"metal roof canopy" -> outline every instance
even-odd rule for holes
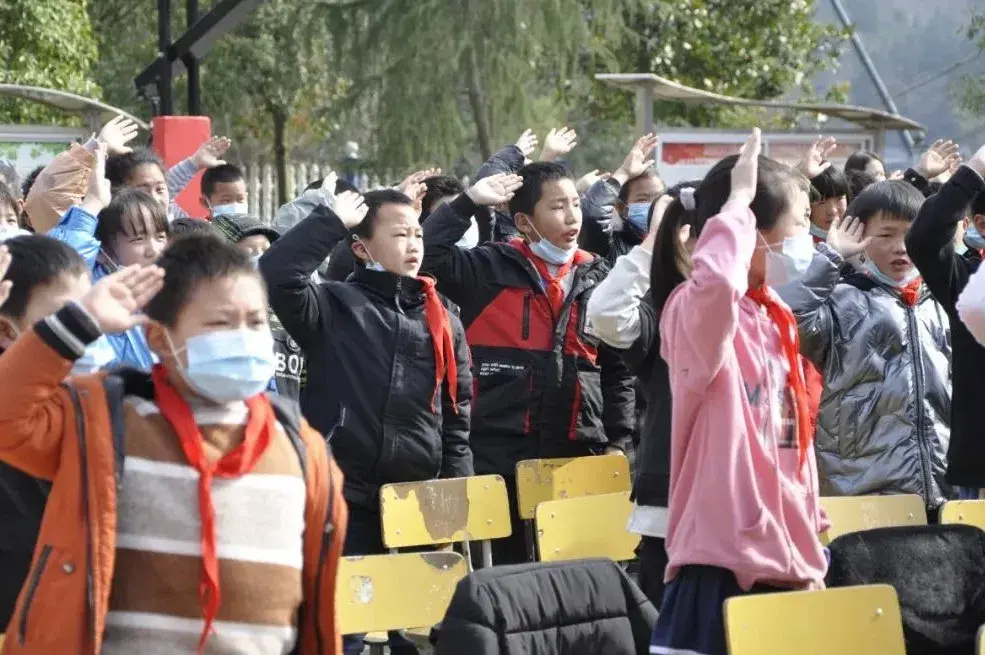
[[[792,110],[823,114],[853,123],[874,131],[875,150],[881,154],[885,148],[885,131],[890,130],[910,130],[925,131],[925,126],[902,116],[871,108],[825,103],[803,103],[769,100],[755,100],[735,97],[702,90],[680,84],[652,73],[634,74],[598,74],[594,77],[600,81],[636,91],[636,109],[637,127],[641,134],[654,131],[653,104],[656,99],[689,103],[711,103],[785,110]]]
[[[132,120],[145,130],[149,130],[150,126],[145,122],[134,116],[122,110],[92,99],[68,92],[40,87],[9,84],[0,84],[0,96],[16,98],[45,105],[65,112],[82,115],[88,129],[94,132],[98,132],[101,126],[113,118],[122,115]]]

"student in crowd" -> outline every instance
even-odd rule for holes
[[[0,358],[0,378],[19,380],[0,396],[0,458],[28,474],[53,481],[29,578],[18,600],[16,615],[23,617],[7,635],[6,651],[27,655],[47,653],[220,652],[289,652],[322,655],[340,652],[334,604],[337,565],[347,521],[340,474],[327,454],[324,441],[285,406],[261,393],[274,369],[263,282],[245,255],[217,238],[189,236],[174,243],[155,266],[134,265],[100,279],[78,303],[71,302],[27,331]],[[72,376],[62,383],[84,346],[105,333],[130,331],[145,322],[149,340],[161,361],[150,374]]]
[[[201,184],[201,195],[200,202],[212,218],[223,215],[249,215],[249,209],[247,203],[247,186],[242,170],[235,165],[224,163],[217,166],[206,169],[202,175]]]
[[[422,205],[420,219],[422,225],[428,216],[445,204],[455,199],[465,190],[462,184],[456,177],[444,175],[435,175],[425,179],[426,191],[422,199]]]
[[[21,208],[22,204],[12,188],[0,180],[0,232],[22,229],[22,213]]]
[[[666,364],[660,356],[660,343],[658,305],[661,310],[665,299],[653,299],[650,294],[650,280],[681,274],[681,270],[688,268],[688,253],[695,242],[689,237],[694,223],[694,191],[700,181],[682,183],[670,188],[653,203],[648,221],[648,232],[641,244],[617,259],[613,269],[592,294],[586,308],[589,330],[609,346],[626,352],[624,357],[637,377],[637,415],[641,405],[645,408],[639,426],[632,497],[635,505],[627,530],[642,536],[637,552],[640,563],[639,586],[655,606],[659,608],[665,588],[664,578],[667,561],[665,542],[667,531],[670,466],[671,398]],[[653,251],[657,243],[662,250]]]
[[[141,189],[124,188],[111,197],[109,181],[103,175],[105,151],[100,148],[96,155],[96,162],[91,172],[87,194],[81,204],[71,207],[56,227],[49,232],[49,236],[63,241],[75,249],[90,267],[94,281],[118,269],[136,264],[149,265],[156,261],[168,243],[170,228],[164,205]],[[138,327],[127,331],[106,335],[116,356],[116,363],[128,365],[148,372],[156,361],[142,328]]]
[[[291,338],[273,310],[268,312],[269,327],[274,340],[274,351],[276,360],[276,375],[269,390],[295,402],[299,402],[305,367],[304,355],[296,341]],[[254,265],[258,265],[259,259],[279,237],[278,233],[265,225],[257,218],[245,215],[219,214],[214,216],[210,224],[216,233],[234,244],[249,256]]]
[[[960,492],[963,496],[977,498],[985,485],[985,444],[982,440],[977,408],[985,392],[985,348],[976,341],[959,315],[956,304],[970,277],[981,266],[981,254],[973,249],[961,256],[956,252],[954,242],[956,229],[969,212],[969,207],[985,189],[985,148],[982,148],[945,183],[939,192],[925,201],[907,234],[905,243],[908,255],[920,273],[927,287],[943,308],[950,322],[953,353],[951,374],[953,391],[950,413],[951,434],[947,458],[947,483],[964,488]]]
[[[850,170],[845,173],[849,188],[850,195],[852,198],[856,197],[867,187],[879,181],[876,176],[859,170]]]
[[[350,508],[350,529],[343,552],[347,555],[385,554],[380,522],[379,489],[382,484],[473,475],[472,454],[469,445],[470,403],[473,391],[465,333],[459,320],[444,309],[432,279],[418,276],[424,252],[418,213],[409,197],[391,188],[365,194],[343,193],[315,209],[311,215],[275,242],[260,260],[260,268],[271,290],[271,306],[308,357],[308,382],[302,393],[302,408],[307,419],[326,436],[345,475],[344,493]],[[345,239],[361,264],[347,282],[310,283],[310,277],[337,244]],[[389,645],[394,653],[416,653],[410,641],[392,632]],[[362,653],[362,638],[346,639],[345,653]]]
[[[205,220],[185,217],[174,219],[170,224],[170,241],[188,234],[196,234],[217,236],[217,233],[210,222]]]
[[[903,180],[881,181],[867,188],[848,208],[849,219],[836,219],[830,226],[826,244],[817,245],[818,254],[805,275],[783,289],[783,297],[797,317],[803,354],[815,364],[825,380],[815,440],[822,493],[828,497],[911,493],[922,495],[931,518],[952,492],[945,482],[946,454],[950,431],[950,332],[946,314],[927,290],[906,252],[904,238],[924,199],[921,193]],[[864,254],[863,271],[846,268],[846,260]]]
[[[809,184],[795,170],[761,156],[761,134],[756,128],[739,155],[726,158],[714,166],[695,193],[698,239],[691,257],[690,273],[680,269],[665,278],[650,280],[654,299],[667,298],[660,312],[661,355],[667,363],[672,401],[671,469],[669,506],[667,587],[653,636],[650,653],[692,653],[726,655],[722,602],[740,594],[820,587],[828,566],[817,535],[828,527],[822,516],[795,318],[772,290],[804,272],[813,252],[809,231]],[[669,262],[681,262],[684,256],[675,254]]]
[[[525,529],[517,514],[515,491],[515,464],[525,459],[596,455],[613,448],[624,450],[634,430],[633,378],[619,354],[586,332],[584,308],[590,294],[610,270],[603,260],[577,248],[582,216],[573,177],[565,166],[557,163],[537,163],[522,167],[520,175],[497,175],[481,179],[464,194],[432,214],[424,226],[424,270],[436,276],[440,291],[459,307],[471,350],[475,387],[471,441],[477,474],[500,474],[507,480],[514,534],[509,538],[492,541],[494,561],[503,565],[527,560]],[[467,251],[456,246],[479,208],[508,204],[514,223],[525,237],[506,243],[486,243]]]
[[[878,181],[886,180],[887,176],[883,160],[880,156],[870,151],[861,150],[850,155],[846,162],[844,169],[846,174],[852,171],[860,171],[868,174],[874,177]]]
[[[647,223],[652,203],[665,188],[653,167],[654,160],[650,158],[659,138],[652,134],[647,134],[637,140],[622,164],[608,179],[596,181],[582,196],[583,227],[580,237],[580,244],[583,248],[604,258],[610,266],[614,264],[617,257],[626,254],[634,247],[639,245],[647,233]]]

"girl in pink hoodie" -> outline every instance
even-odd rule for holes
[[[802,276],[812,259],[813,247],[808,230],[810,210],[807,181],[792,169],[760,155],[761,137],[757,128],[738,155],[723,159],[709,172],[695,193],[698,240],[690,260],[677,248],[654,247],[654,270],[677,272],[650,281],[660,317],[661,355],[668,364],[672,401],[671,464],[667,551],[667,587],[649,651],[655,655],[727,655],[722,606],[728,597],[752,593],[821,587],[828,565],[817,535],[826,528],[819,506],[818,486],[796,320],[772,289]]]

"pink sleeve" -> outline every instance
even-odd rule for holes
[[[731,207],[726,205],[719,214],[706,222],[692,255],[693,266],[690,278],[676,289],[668,300],[661,317],[661,355],[667,361],[671,379],[696,391],[703,390],[717,375],[732,344],[738,321],[738,302],[747,292],[749,268],[756,241],[755,217],[748,207]]]

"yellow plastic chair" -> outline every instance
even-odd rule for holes
[[[522,520],[534,520],[537,505],[542,502],[580,496],[629,491],[631,485],[628,460],[625,456],[619,454],[573,458],[541,459],[525,460],[517,463],[516,470],[518,513]]]
[[[922,498],[917,495],[880,495],[875,496],[841,497],[822,497],[821,502],[831,523],[831,528],[821,536],[822,543],[826,545],[839,536],[849,533],[885,527],[927,525],[926,510]]]
[[[985,655],[985,626],[979,627],[977,638],[977,646],[976,651],[977,655]],[[2,645],[1,641],[0,645]]]
[[[943,524],[959,524],[970,525],[985,530],[985,500],[968,500],[966,501],[950,501],[945,503],[942,508],[940,514],[940,522]]]
[[[473,477],[383,485],[380,495],[382,528],[384,544],[390,549],[464,542],[467,553],[469,541],[482,541],[483,566],[492,566],[492,552],[489,540],[508,536],[512,533],[505,480],[498,474]]]
[[[555,471],[576,458],[559,458],[557,459],[536,459],[520,461],[516,466],[516,474],[518,514],[522,520],[533,520],[535,516],[535,511],[538,504],[553,499],[553,478]]]
[[[597,557],[604,557],[617,561],[633,560],[640,539],[639,535],[629,533],[626,528],[632,508],[628,492],[619,493],[587,496],[542,502],[537,506],[535,514],[537,541],[541,561],[547,562]]]
[[[729,655],[831,655],[903,655],[905,651],[899,603],[894,589],[888,585],[862,586],[838,588],[821,591],[807,591],[741,596],[728,599],[724,606],[725,620]]]
[[[410,553],[341,558],[336,591],[336,604],[340,629],[344,635],[405,629],[415,626],[432,626],[442,621],[458,582],[468,574],[465,560],[460,554],[452,552],[432,552],[428,553]]]

